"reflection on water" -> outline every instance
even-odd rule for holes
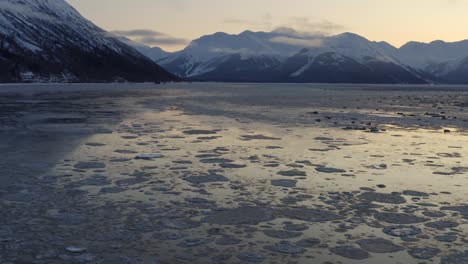
[[[394,104],[398,97],[380,98],[383,102],[372,109],[347,110],[338,105],[317,109],[318,96],[311,96],[305,105],[280,105],[257,97],[243,104],[229,97],[220,100],[218,90],[212,94],[197,89],[184,91],[143,91],[137,96],[133,93],[108,96],[104,94],[85,99],[53,98],[78,103],[80,107],[58,107],[56,112],[24,114],[21,119],[32,135],[55,133],[55,141],[32,136],[37,144],[22,144],[22,150],[14,150],[6,140],[1,141],[1,149],[13,157],[2,164],[9,174],[25,159],[29,173],[9,182],[9,187],[0,193],[2,210],[0,234],[0,263],[11,261],[21,263],[360,263],[420,263],[428,260],[437,263],[466,263],[468,206],[464,206],[468,197],[463,187],[467,183],[468,168],[465,129],[452,121],[422,128],[404,125],[414,116],[406,117],[377,107]],[[317,95],[341,97],[341,90],[318,91]],[[96,107],[94,112],[83,107],[89,104]],[[411,108],[406,102],[394,107]],[[444,131],[443,125],[449,125],[450,133]],[[288,103],[295,100],[288,92]],[[421,112],[425,109],[412,109],[412,113]],[[241,95],[246,97],[250,92],[242,91]],[[201,105],[210,99],[212,104]]]

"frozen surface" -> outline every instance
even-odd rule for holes
[[[458,86],[367,86],[214,84],[159,84],[6,85],[0,86],[0,242],[0,263],[305,263],[444,263],[467,263],[468,221],[468,199],[467,126],[468,87]]]

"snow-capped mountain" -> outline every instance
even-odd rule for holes
[[[165,58],[157,61],[172,73],[182,77],[193,77],[203,75],[215,69],[216,67],[216,62],[223,62],[231,55],[239,55],[244,59],[248,59],[256,57],[261,60],[267,56],[272,60],[281,60],[293,54],[299,50],[297,46],[275,41],[277,39],[287,34],[281,31],[265,32],[259,32],[245,31],[238,35],[232,35],[220,32],[210,35],[202,37],[193,41],[182,51],[172,54]]]
[[[138,52],[133,48],[123,43],[81,16],[75,9],[63,0],[0,0],[0,68],[6,69],[0,72],[0,81],[95,81],[111,81],[115,80],[144,81],[175,80],[174,76]]]
[[[429,73],[438,78],[440,82],[455,84],[468,84],[468,56],[463,58],[447,61],[439,63],[434,63],[429,65],[425,67],[425,71]]]
[[[458,60],[462,58],[468,57],[468,40],[450,43],[438,40],[430,43],[410,42],[401,47],[398,52],[400,57],[403,62],[414,67],[423,68],[436,64],[445,63],[445,62]]]
[[[447,83],[466,84],[468,83],[468,40],[450,43],[438,40],[430,43],[409,42],[399,49],[399,59],[405,63],[430,74],[438,78],[438,81]]]
[[[164,67],[171,72],[179,76],[196,80],[221,81],[249,81],[256,82],[260,81],[283,82],[338,82],[401,83],[427,83],[412,67],[401,62],[398,55],[398,50],[386,42],[372,42],[356,34],[346,33],[333,36],[328,36],[305,34],[284,28],[271,32],[258,32],[246,31],[238,35],[231,35],[224,33],[218,33],[195,40],[185,49],[158,61]]]

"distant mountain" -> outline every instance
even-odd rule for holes
[[[428,43],[410,42],[406,44],[399,49],[399,58],[405,63],[437,77],[441,82],[459,84],[468,84],[468,40],[450,43],[438,40]]]
[[[400,57],[403,62],[414,67],[419,68],[424,68],[436,64],[438,64],[450,61],[459,60],[457,59],[468,57],[468,40],[450,43],[438,40],[430,43],[410,42],[402,46],[398,51]]]
[[[380,59],[373,57],[343,55],[342,53],[330,52],[318,53],[305,49],[303,51],[288,59],[283,64],[279,74],[283,74],[283,78],[293,82],[307,82],[330,83],[402,83],[423,84],[427,82],[414,71],[409,70],[396,62],[389,60]]]
[[[119,36],[113,36],[116,38],[120,41],[134,48],[135,49],[143,55],[152,60],[155,62],[163,58],[167,57],[172,53],[168,52],[167,52],[162,49],[158,47],[151,47],[147,45],[131,40],[125,37]]]
[[[260,57],[259,61],[266,56],[279,60],[295,53],[300,49],[296,46],[274,41],[285,34],[279,31],[267,32],[258,32],[246,31],[238,35],[232,35],[220,32],[208,36],[204,36],[191,42],[184,50],[172,54],[166,58],[156,61],[173,73],[182,77],[193,77],[203,75],[213,70],[217,67],[216,62],[224,62],[223,58],[229,57],[229,55],[238,55],[243,58]]]
[[[156,62],[156,61],[169,56],[172,53],[168,52],[167,52],[162,49],[158,47],[151,47],[143,45],[137,46],[139,45],[135,46],[131,46],[133,47],[138,51],[147,57]]]
[[[468,84],[468,56],[463,58],[439,63],[434,63],[429,65],[425,67],[425,71],[439,78],[441,82],[453,84]]]
[[[282,29],[271,32],[256,32],[246,31],[238,35],[231,35],[223,33],[217,33],[194,40],[187,48],[157,61],[169,71],[181,77],[204,81],[259,82],[319,82],[342,83],[346,82],[361,83],[427,83],[427,80],[409,65],[402,63],[398,55],[399,50],[384,42],[372,42],[356,34],[346,33],[334,36],[309,35],[299,33],[291,29]]]
[[[131,47],[123,43],[81,16],[75,9],[63,0],[0,0],[0,70],[0,82],[51,81],[97,82],[110,81],[167,81],[176,80],[177,78]]]

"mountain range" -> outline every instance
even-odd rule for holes
[[[144,56],[134,48],[126,44],[81,16],[74,8],[63,0],[0,0],[0,82],[94,82],[127,81],[139,82],[148,81],[171,81],[179,79],[168,72],[153,61]]]
[[[375,42],[353,33],[347,33],[331,36],[304,34],[288,28],[281,28],[271,32],[258,32],[246,31],[237,35],[233,35],[220,32],[194,40],[182,51],[171,53],[156,59],[150,55],[155,61],[172,73],[183,78],[196,81],[262,82],[314,82],[337,83],[409,83],[414,84],[435,83],[468,84],[468,40],[451,43],[436,41],[428,43],[409,42],[399,49],[385,42]],[[140,52],[147,54],[141,47]]]
[[[147,82],[161,82],[182,80],[197,81],[242,82],[308,82],[331,83],[399,83],[422,84],[433,83],[468,84],[468,40],[450,43],[439,41],[428,43],[410,42],[398,48],[384,42],[375,42],[353,33],[346,33],[330,36],[299,32],[289,28],[280,28],[270,32],[245,31],[239,34],[229,34],[220,32],[193,40],[185,49],[177,52],[167,52],[157,47],[150,47],[105,31],[83,17],[70,5],[63,0],[0,0],[0,82],[110,82],[114,81]]]

